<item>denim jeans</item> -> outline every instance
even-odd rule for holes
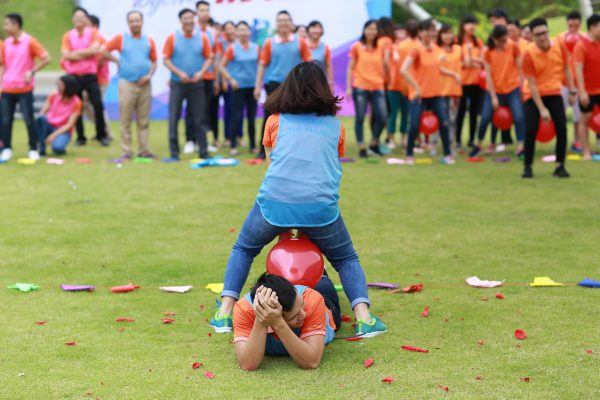
[[[333,283],[327,275],[325,274],[313,289],[318,292],[323,296],[326,307],[331,311],[335,325],[336,325],[336,331],[340,328],[341,324],[341,311],[339,303],[339,298],[337,292]]]
[[[423,111],[430,110],[434,112],[439,121],[439,133],[442,140],[444,155],[446,156],[450,155],[449,128],[449,123],[448,100],[444,97],[431,97],[433,98],[413,99],[410,104],[410,127],[407,148],[407,156],[413,157],[414,143],[419,133],[420,123],[420,118]]]
[[[179,157],[178,123],[181,115],[183,101],[187,101],[186,110],[186,114],[191,116],[194,136],[196,138],[200,148],[199,152],[201,158],[207,157],[207,140],[206,135],[207,131],[206,114],[206,101],[202,82],[194,83],[184,83],[171,81],[171,85],[169,97],[169,146],[172,157]]]
[[[386,95],[389,108],[389,113],[387,121],[387,131],[389,135],[393,135],[397,130],[397,118],[399,112],[400,114],[400,123],[399,132],[403,135],[407,133],[408,128],[408,124],[409,102],[408,98],[398,91],[387,91]]]
[[[12,148],[12,132],[15,110],[18,103],[27,129],[30,150],[37,150],[38,138],[36,131],[35,125],[33,105],[33,92],[19,94],[3,93],[0,99],[0,105],[2,120],[2,140],[4,148]]]
[[[40,147],[40,151],[41,155],[46,155],[46,146],[45,142],[46,138],[54,132],[58,127],[55,127],[50,124],[45,116],[40,116],[37,120],[37,129],[39,136]],[[54,154],[58,155],[62,155],[66,154],[66,148],[72,136],[68,133],[64,133],[59,135],[51,142],[51,146]]]
[[[304,234],[317,246],[339,274],[345,293],[351,304],[352,308],[360,303],[370,304],[367,290],[366,279],[357,254],[353,246],[351,238],[341,216],[331,224],[321,227],[297,228]],[[227,264],[224,281],[224,289],[220,295],[238,299],[249,274],[253,260],[267,244],[280,234],[289,231],[290,227],[279,227],[269,224],[263,216],[257,203],[255,203],[244,223],[236,242],[233,247]]]
[[[231,114],[232,122],[233,126],[239,127],[241,130],[243,125],[244,109],[246,109],[247,122],[248,126],[247,126],[250,148],[255,149],[256,148],[255,127],[255,121],[257,109],[257,100],[255,99],[253,94],[254,88],[241,88],[232,92],[231,107],[232,107]],[[237,144],[237,137],[234,135],[231,139],[232,143],[231,144],[232,148],[236,148]]]
[[[387,106],[384,90],[369,91],[357,88],[353,88],[353,98],[355,109],[355,129],[357,144],[362,145],[364,142],[364,133],[363,129],[364,121],[367,111],[368,104],[370,103],[373,115],[372,132],[372,137],[374,141],[378,141],[381,133],[386,125],[387,119]]]
[[[525,130],[525,124],[523,103],[521,99],[520,89],[518,88],[507,94],[498,94],[497,96],[500,105],[509,107],[511,111],[518,141],[521,142],[524,140]],[[490,93],[486,91],[484,97],[478,136],[479,141],[483,140],[486,134],[487,127],[492,119],[493,114],[493,110]]]

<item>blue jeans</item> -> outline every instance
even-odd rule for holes
[[[339,274],[345,293],[349,300],[352,308],[360,303],[370,304],[366,283],[366,279],[346,226],[341,216],[331,224],[321,227],[297,228],[304,234],[317,246]],[[273,226],[266,221],[261,212],[259,206],[255,203],[244,223],[236,242],[233,247],[227,264],[224,281],[224,289],[220,295],[238,299],[249,274],[253,260],[267,244],[280,234],[289,231],[291,228]]]
[[[523,102],[522,104],[520,89],[518,88],[507,94],[498,94],[497,96],[500,105],[507,106],[510,108],[512,115],[518,141],[523,143],[525,132],[525,124]],[[487,128],[493,116],[493,110],[490,93],[486,91],[485,93],[479,129],[478,138],[481,142],[485,137]]]
[[[410,127],[407,148],[407,156],[413,157],[414,143],[419,133],[420,123],[420,118],[423,111],[432,110],[439,120],[439,132],[442,140],[444,155],[446,156],[450,155],[449,128],[449,122],[448,99],[444,97],[433,97],[431,98],[415,99],[410,102]]]
[[[40,151],[41,155],[46,155],[46,146],[45,142],[46,138],[54,132],[58,127],[55,127],[50,124],[45,116],[40,116],[37,120],[37,128],[39,136],[40,147]],[[64,155],[66,152],[66,148],[72,136],[68,133],[64,133],[57,136],[51,143],[52,150],[54,154],[59,155]]]
[[[399,132],[406,135],[408,127],[408,121],[409,103],[408,98],[398,91],[387,91],[386,95],[389,107],[389,114],[387,122],[387,131],[389,135],[393,135],[396,131],[397,123],[397,116],[399,112],[401,114]]]
[[[29,144],[30,150],[37,150],[38,138],[35,125],[33,102],[34,101],[32,92],[17,94],[3,93],[0,98],[0,114],[2,117],[1,121],[2,129],[1,128],[2,135],[1,139],[3,143],[3,148],[12,148],[12,131],[15,111],[18,103],[26,126],[28,134]]]
[[[381,133],[386,125],[387,119],[387,107],[385,93],[383,90],[369,91],[357,88],[353,88],[353,98],[355,109],[355,129],[357,144],[361,145],[364,144],[364,136],[363,129],[364,121],[367,111],[368,104],[370,104],[373,112],[372,137],[374,141],[378,141]]]

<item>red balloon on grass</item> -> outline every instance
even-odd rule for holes
[[[494,126],[501,130],[508,130],[512,126],[513,120],[512,114],[510,108],[506,106],[500,106],[497,110],[495,110],[492,119]]]
[[[581,37],[578,33],[567,33],[564,37],[564,41],[565,45],[570,52],[572,52]]]
[[[549,142],[554,139],[556,135],[556,131],[554,123],[551,119],[548,120],[540,119],[539,125],[537,133],[536,140],[541,143],[545,143]]]
[[[595,106],[592,114],[589,120],[589,127],[596,133],[600,133],[600,108],[599,106]]]
[[[304,236],[300,234],[296,237],[292,236],[291,231],[281,235],[278,243],[270,251],[267,258],[267,272],[271,274],[277,275],[285,278],[293,284],[314,287],[319,281],[323,275],[324,271],[324,262],[323,257],[319,249],[314,243]]]
[[[486,90],[487,90],[487,82],[486,75],[487,75],[485,70],[482,70],[479,75],[478,79],[478,83],[481,89]]]
[[[420,132],[426,135],[430,135],[438,131],[439,127],[439,120],[435,114],[431,111],[426,111],[421,114],[420,120]]]

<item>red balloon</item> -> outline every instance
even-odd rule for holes
[[[570,52],[572,52],[581,37],[578,33],[567,33],[564,37],[564,42],[567,48]]]
[[[505,106],[501,106],[494,112],[492,120],[494,125],[501,130],[508,130],[512,126],[513,120],[511,111],[509,107]]]
[[[281,235],[279,241],[270,251],[267,258],[267,272],[276,275],[283,277],[295,285],[302,285],[313,287],[319,282],[324,273],[324,262],[323,257],[318,247],[311,241],[302,235],[298,235],[298,237],[293,238],[290,231]]]
[[[556,131],[554,123],[551,119],[547,120],[540,119],[539,125],[537,133],[536,140],[541,143],[545,143],[549,142],[554,139],[556,135]]]
[[[596,106],[595,106],[592,114],[589,120],[589,126],[594,132],[599,133],[600,133],[600,107]]]
[[[430,135],[438,131],[439,127],[439,120],[435,114],[431,111],[425,111],[421,114],[420,121],[420,132],[426,135]]]
[[[487,90],[487,82],[486,75],[487,75],[485,70],[482,70],[479,75],[478,79],[478,83],[482,90]]]

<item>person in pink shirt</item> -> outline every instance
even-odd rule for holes
[[[66,154],[66,148],[71,138],[73,128],[82,112],[82,101],[77,95],[79,90],[77,78],[71,75],[63,75],[57,82],[57,92],[52,93],[47,99],[41,111],[41,115],[37,120],[37,128],[39,136],[40,146],[40,154],[46,155],[46,145],[51,145],[54,155],[62,155]]]
[[[23,19],[21,15],[14,13],[5,16],[4,23],[4,29],[8,36],[0,48],[0,73],[2,84],[2,95],[0,101],[0,106],[2,118],[2,150],[0,154],[0,160],[6,162],[12,158],[12,130],[15,110],[18,103],[28,132],[29,140],[29,150],[28,157],[32,159],[39,159],[37,148],[38,143],[34,117],[33,102],[34,77],[36,72],[45,67],[51,61],[48,53],[35,38],[23,31]]]

